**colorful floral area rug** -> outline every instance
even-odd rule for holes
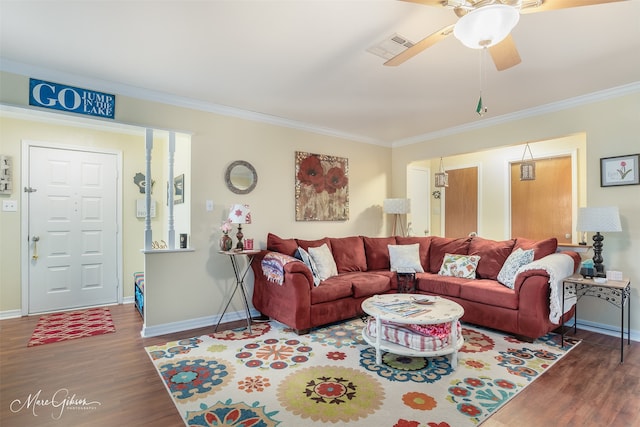
[[[363,320],[358,319],[312,331],[309,335],[299,336],[279,323],[271,322],[253,325],[251,335],[246,329],[230,330],[145,348],[187,426],[310,426],[331,425],[407,427],[453,427],[478,425],[564,356],[578,341],[565,338],[565,348],[560,348],[560,335],[550,334],[532,343],[522,342],[510,336],[464,324],[462,329],[465,343],[458,355],[459,365],[454,371],[447,356],[428,358],[403,356],[383,352],[382,365],[377,365],[375,350],[362,339]]]
[[[115,332],[115,327],[109,309],[104,307],[79,311],[48,314],[41,317],[38,322],[30,340],[28,343],[28,347],[86,337]]]

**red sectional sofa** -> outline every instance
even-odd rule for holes
[[[513,290],[498,282],[497,276],[509,255],[518,248],[534,250],[534,260],[539,260],[557,251],[557,242],[555,238],[539,241],[518,238],[504,241],[494,241],[478,237],[453,239],[432,236],[422,237],[369,237],[357,236],[338,238],[324,238],[319,240],[283,239],[270,233],[267,239],[267,250],[260,251],[254,258],[251,266],[254,274],[253,306],[261,313],[290,327],[302,335],[312,328],[363,315],[360,303],[372,295],[397,292],[398,285],[397,274],[390,269],[389,245],[419,244],[419,256],[424,272],[416,273],[416,293],[428,295],[439,295],[459,303],[465,311],[462,321],[504,331],[529,340],[538,338],[559,326],[549,321],[550,303],[549,275],[545,269],[524,271],[516,276]],[[305,249],[318,247],[325,244],[330,248],[339,274],[315,284],[311,270],[302,262],[289,258],[295,256],[298,247]],[[480,259],[473,279],[438,275],[445,254],[479,255]],[[274,253],[285,254],[279,283],[268,277],[263,268],[264,257],[273,257]],[[576,252],[566,251],[573,261],[574,272],[578,269],[580,258]],[[564,315],[565,320],[573,316],[573,310]]]

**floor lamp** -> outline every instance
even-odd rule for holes
[[[405,236],[405,230],[403,222],[401,215],[407,215],[410,211],[410,199],[398,198],[394,198],[390,199],[385,199],[383,205],[383,209],[386,214],[390,214],[394,215],[394,219],[392,231],[392,236],[397,236],[396,231],[397,233],[398,228],[402,234],[399,235]]]
[[[594,254],[593,259],[597,277],[606,277],[605,270],[603,263],[602,252],[604,236],[601,235],[600,232],[618,232],[622,231],[618,207],[585,207],[579,209],[576,229],[581,232],[593,232],[597,233],[593,237],[594,244],[593,245]]]

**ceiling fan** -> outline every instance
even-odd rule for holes
[[[465,45],[472,48],[487,48],[498,71],[506,70],[520,63],[521,59],[510,32],[518,22],[520,14],[530,13],[616,2],[625,0],[400,0],[425,5],[452,9],[459,19],[456,23],[447,26],[431,34],[389,60],[383,65],[396,66],[401,64],[430,47],[446,38],[453,33]]]

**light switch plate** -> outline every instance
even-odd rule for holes
[[[2,205],[2,210],[6,212],[16,212],[17,210],[17,201],[15,200],[3,200]]]
[[[212,200],[206,200],[206,211],[213,211],[213,209],[214,205]]]

